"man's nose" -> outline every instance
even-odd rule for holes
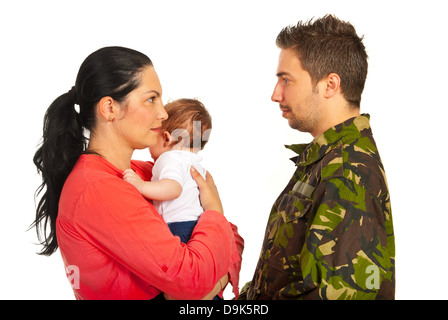
[[[281,102],[282,100],[282,92],[280,87],[278,83],[277,83],[274,89],[273,93],[271,97],[271,100],[274,102]]]

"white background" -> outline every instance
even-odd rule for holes
[[[59,252],[50,257],[38,256],[34,230],[26,231],[35,215],[34,193],[41,181],[31,160],[42,135],[42,120],[47,107],[58,96],[72,88],[79,67],[86,56],[100,47],[112,45],[127,46],[146,53],[153,61],[163,87],[163,101],[184,97],[196,97],[202,100],[213,116],[214,127],[210,140],[202,155],[219,188],[227,218],[236,224],[246,243],[241,274],[241,285],[251,280],[260,250],[268,215],[272,204],[291,176],[295,166],[288,159],[293,155],[284,148],[284,144],[310,142],[312,136],[291,129],[270,97],[275,84],[278,50],[275,45],[275,37],[284,26],[330,13],[353,23],[360,35],[364,35],[369,58],[369,72],[360,110],[371,114],[371,124],[386,169],[391,195],[396,241],[396,299],[447,299],[447,260],[446,239],[448,218],[445,162],[447,101],[446,19],[442,1],[341,1],[193,1],[46,1],[1,1],[0,3],[0,69],[2,154],[1,158],[0,289],[0,299],[74,299]],[[149,152],[139,150],[134,158],[149,159]]]

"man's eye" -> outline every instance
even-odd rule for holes
[[[282,79],[285,84],[289,83],[289,79],[284,78]]]

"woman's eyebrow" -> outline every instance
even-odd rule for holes
[[[158,96],[156,97],[160,97],[160,93],[158,91],[154,90],[150,90],[148,91],[147,91],[143,94],[147,94],[154,93]]]

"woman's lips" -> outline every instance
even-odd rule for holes
[[[160,126],[161,127],[152,128],[151,131],[159,133],[160,132],[162,127]]]

